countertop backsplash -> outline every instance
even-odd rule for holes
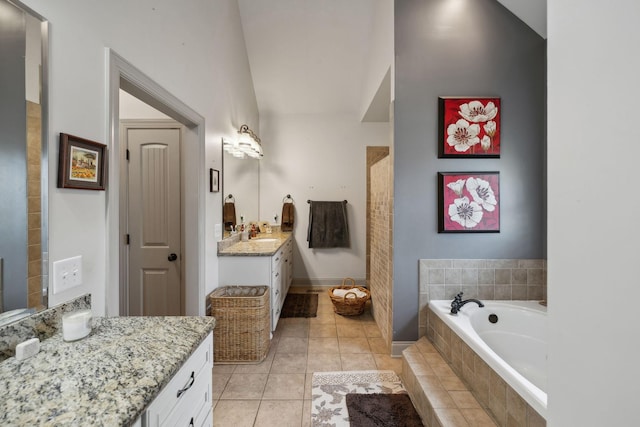
[[[36,337],[42,341],[54,335],[61,327],[61,319],[63,314],[78,310],[91,308],[91,294],[86,294],[75,299],[57,306],[41,311],[10,324],[0,327],[0,362],[14,356],[16,345],[28,339]]]

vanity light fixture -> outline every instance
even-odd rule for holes
[[[225,150],[235,157],[240,158],[246,158],[246,157],[258,159],[263,158],[263,152],[260,138],[245,124],[243,124],[238,131],[238,136],[234,139],[229,139],[223,138],[223,149]]]

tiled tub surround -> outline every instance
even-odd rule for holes
[[[0,404],[0,425],[87,425],[114,426],[129,425],[136,420],[215,326],[215,319],[211,317],[116,317],[93,319],[93,331],[87,338],[74,342],[63,342],[61,330],[42,342],[40,352],[30,358],[20,361],[10,358],[0,363],[0,376],[4,392]]]
[[[428,321],[427,336],[433,345],[447,362],[452,370],[464,383],[473,394],[479,404],[489,412],[498,426],[510,426],[537,427],[546,426],[546,421],[512,388],[477,354],[451,329],[430,309],[428,309]]]
[[[475,298],[482,300],[541,300],[546,299],[546,260],[540,259],[420,259],[419,265],[420,302],[419,323],[419,337],[426,334],[428,300],[451,300],[460,291],[464,291],[464,299]]]
[[[424,424],[429,427],[495,427],[496,425],[488,413],[484,410],[465,384],[459,378],[426,337],[423,337],[402,352],[402,371],[401,376],[403,384],[409,394],[416,409],[420,415]]]
[[[29,339],[36,337],[42,341],[52,336],[57,333],[61,326],[62,315],[66,313],[82,309],[91,308],[91,298],[90,293],[82,296],[61,305],[38,312],[30,316],[13,323],[0,327],[0,362],[15,355],[15,349],[16,345]]]

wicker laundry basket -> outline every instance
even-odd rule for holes
[[[270,315],[269,288],[265,286],[226,286],[214,290],[210,295],[211,315],[216,318],[216,325],[214,329],[214,363],[258,363],[264,360],[268,354],[270,342]]]
[[[370,294],[369,290],[363,287],[355,285],[355,280],[351,278],[345,278],[340,286],[329,288],[328,292],[331,300],[334,306],[334,311],[338,314],[348,316],[359,315],[363,313],[365,308],[366,303],[370,298]],[[366,294],[366,296],[359,297],[355,292],[349,292],[342,296],[334,295],[334,290],[338,289],[345,289],[347,290],[356,289]]]

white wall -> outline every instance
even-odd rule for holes
[[[620,0],[613,2],[568,0],[548,3],[548,254],[549,346],[548,423],[549,427],[580,426],[638,426],[637,406],[640,393],[640,353],[637,302],[640,298],[640,283],[638,276],[640,229],[637,224],[640,201],[635,187],[640,149],[638,137],[629,132],[637,121],[637,101],[640,97],[640,65],[635,54],[640,43],[640,29],[637,24],[640,6],[636,0]]]
[[[233,134],[241,122],[254,126],[259,121],[236,0],[196,1],[148,1],[130,2],[123,0],[105,2],[26,0],[26,4],[51,22],[50,47],[50,121],[49,256],[50,262],[76,255],[83,255],[83,286],[50,297],[49,304],[55,305],[87,292],[91,293],[95,313],[99,315],[106,313],[105,292],[118,283],[105,283],[106,265],[106,192],[56,189],[58,134],[63,131],[107,144],[106,76],[104,48],[108,46],[206,119],[206,152],[205,167],[221,168],[221,136]],[[206,213],[205,226],[206,249],[204,282],[207,293],[217,286],[217,259],[213,225],[221,222],[222,193],[206,193],[202,188],[200,196],[205,198]],[[114,314],[114,307],[109,307],[109,312]]]
[[[123,90],[119,90],[119,115],[120,119],[156,119],[169,120],[171,118],[154,108],[136,98]]]
[[[362,94],[361,117],[365,115],[381,84],[388,70],[390,69],[390,81],[395,82],[395,76],[393,64],[394,56],[394,4],[393,0],[376,0],[375,9],[373,16],[371,43],[369,44],[370,50],[367,55],[368,61],[365,74],[362,80]],[[394,99],[394,85],[392,82],[390,100]]]
[[[360,123],[354,115],[285,115],[277,117],[261,117],[260,135],[265,154],[260,167],[260,203],[261,219],[272,221],[274,213],[281,215],[283,198],[289,193],[294,200],[296,214],[294,233],[296,248],[294,252],[294,279],[326,280],[335,283],[345,277],[364,279],[366,272],[366,146],[389,145],[389,123]],[[351,244],[350,249],[309,249],[306,241],[309,209],[308,200],[348,200],[347,206]]]

